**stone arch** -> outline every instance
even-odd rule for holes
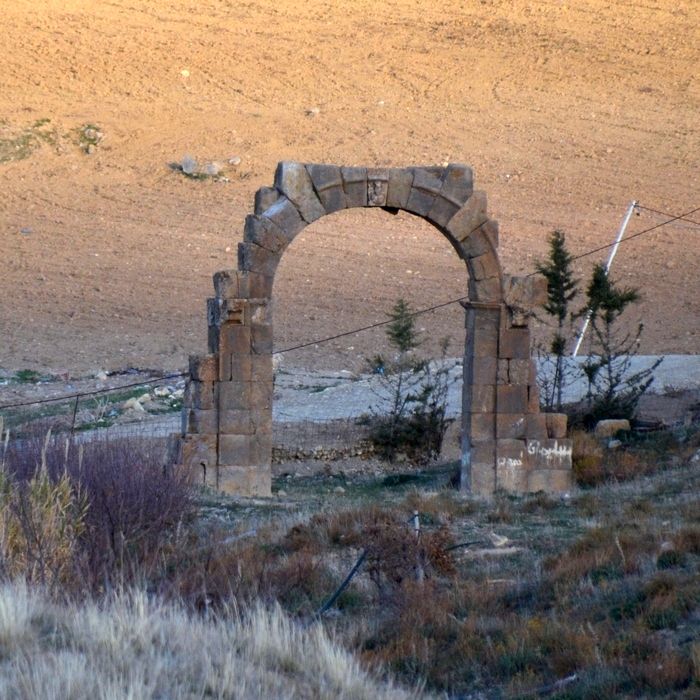
[[[445,235],[465,262],[469,276],[464,364],[461,489],[489,495],[498,487],[517,492],[542,490],[559,491],[571,488],[571,444],[566,439],[566,417],[540,414],[534,362],[530,357],[530,335],[528,321],[532,308],[546,299],[546,281],[538,276],[516,278],[503,275],[498,255],[498,224],[487,216],[486,193],[474,190],[472,171],[467,165],[450,164],[445,167],[371,168],[280,162],[277,168],[273,187],[263,187],[256,193],[254,213],[246,217],[243,241],[238,247],[238,270],[220,272],[213,276],[216,296],[208,301],[209,354],[190,358],[190,375],[183,412],[182,460],[203,469],[204,478],[223,491],[248,495],[269,495],[272,428],[272,316],[270,302],[276,269],[287,247],[304,228],[325,215],[354,207],[379,207],[393,213],[403,210],[423,218]]]

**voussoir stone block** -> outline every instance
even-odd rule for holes
[[[487,210],[487,198],[485,192],[477,190],[471,194],[460,208],[453,216],[446,227],[449,233],[459,242],[465,241],[471,234],[475,232],[488,221]],[[488,249],[486,248],[477,252],[478,255],[486,253]]]
[[[414,176],[410,195],[406,207],[407,210],[426,218],[441,188],[442,182],[426,168],[414,168]]]
[[[388,188],[386,200],[386,206],[398,209],[406,209],[410,195],[414,176],[412,169],[399,169],[395,168],[389,170],[389,175]]]
[[[427,217],[439,226],[444,228],[471,195],[473,191],[473,178],[471,170],[468,166],[453,164],[446,168],[442,176],[442,185],[438,194],[435,198]]]
[[[241,269],[261,274],[264,276],[274,277],[278,265],[280,260],[280,255],[250,242],[238,243],[238,253],[239,265]]]
[[[295,162],[280,162],[277,167],[274,184],[276,188],[288,198],[297,208],[303,219],[309,224],[327,214],[315,191],[311,178],[306,168],[303,164]]]
[[[286,236],[284,231],[267,216],[247,215],[246,217],[244,231],[244,241],[253,243],[274,253],[280,253],[286,248],[290,241]]]
[[[310,164],[306,166],[317,194],[325,210],[328,214],[347,208],[347,198],[344,190],[342,177],[339,166],[329,165]]]
[[[276,188],[263,186],[255,193],[254,208],[254,213],[259,215],[268,210],[280,197],[280,193]]]
[[[470,277],[476,281],[497,278],[500,284],[501,272],[501,268],[498,258],[494,252],[490,252],[483,255],[467,259],[467,266],[469,271]]]
[[[368,205],[367,198],[368,191],[367,182],[367,169],[359,167],[341,167],[341,175],[346,196],[347,205],[349,208],[356,207],[365,207]]]
[[[294,204],[286,197],[280,197],[280,198],[261,215],[268,218],[283,231],[287,239],[291,240],[302,230],[309,224],[301,215]]]

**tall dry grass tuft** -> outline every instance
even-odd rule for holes
[[[208,697],[272,700],[295,697],[313,699],[402,700],[418,696],[374,679],[346,652],[330,641],[320,626],[304,632],[277,608],[269,612],[259,606],[243,617],[234,615],[215,617],[192,616],[179,607],[160,603],[138,592],[113,597],[102,606],[86,602],[78,606],[51,604],[47,599],[22,587],[5,586],[0,593],[0,696],[22,699],[78,700],[168,697],[172,700]]]

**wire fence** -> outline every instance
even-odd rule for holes
[[[273,405],[273,447],[280,453],[302,456],[319,455],[362,448],[367,438],[367,428],[362,419],[364,415],[381,413],[386,404],[376,377],[346,372],[312,372],[293,368],[295,352],[323,344],[338,345],[342,339],[363,334],[371,337],[363,347],[370,348],[382,347],[382,337],[389,320],[382,321],[331,336],[297,344],[277,351],[285,357],[282,367],[275,375],[275,393]],[[93,388],[86,386],[69,393],[56,389],[57,396],[31,396],[32,391],[15,391],[9,400],[3,400],[0,392],[0,418],[6,431],[16,438],[43,433],[50,429],[55,433],[67,433],[75,439],[85,440],[97,435],[124,438],[134,437],[160,439],[182,432],[182,405],[186,372],[166,375],[134,378],[127,375],[109,378],[109,386]],[[700,206],[680,215],[672,215],[636,204],[635,210],[659,221],[654,224],[625,238],[621,243],[628,244],[634,239],[668,225],[700,231],[700,223],[692,218]],[[461,413],[461,360],[452,360],[446,416],[453,419]],[[427,327],[437,311],[446,312],[467,298],[461,297],[411,312],[413,317],[423,316]],[[613,243],[578,254],[574,259],[579,259],[612,247]],[[430,328],[425,328],[427,338],[436,337]],[[46,394],[45,387],[37,387],[35,394]]]

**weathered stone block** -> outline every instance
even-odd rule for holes
[[[547,301],[547,294],[548,290],[546,277],[539,275],[534,275],[526,277],[517,277],[506,275],[503,278],[504,300],[507,305],[513,307],[519,307],[530,311],[534,307],[544,305]]]
[[[497,384],[510,384],[509,365],[510,361],[506,359],[499,359],[498,363]]]
[[[441,178],[442,182],[442,186],[440,190],[440,196],[461,207],[473,194],[473,174],[472,170],[469,166],[462,164],[450,164],[444,171]]]
[[[514,414],[496,413],[497,425],[497,439],[524,439],[526,436],[526,419],[524,414]]]
[[[510,439],[498,439],[496,446],[496,487],[505,489],[511,492],[523,492],[526,487],[526,449],[524,440]]]
[[[253,435],[237,434],[219,434],[219,465],[230,466],[235,465],[240,466],[244,466],[253,464],[250,458],[253,439]]]
[[[208,352],[211,354],[218,354],[220,350],[220,330],[219,326],[215,325],[208,325],[208,334],[207,338],[208,344]]]
[[[222,299],[215,297],[207,299],[207,320],[208,326],[218,326],[222,323],[221,313]]]
[[[607,419],[598,422],[595,427],[595,437],[602,440],[612,438],[619,431],[630,431],[630,422],[626,419]]]
[[[463,487],[463,490],[469,490],[476,495],[489,496],[493,495],[496,488],[496,471],[494,461],[484,463],[472,461],[471,466],[471,488],[467,489]]]
[[[528,462],[530,470],[545,469],[558,469],[560,470],[571,469],[572,463],[572,441],[567,439],[558,439],[556,440],[549,439],[545,440],[527,440],[527,446]]]
[[[190,380],[186,385],[184,397],[183,401],[185,408],[211,410],[217,408],[216,391],[217,381],[200,381]]]
[[[218,431],[218,410],[214,409],[190,409],[182,414],[183,420],[182,433],[192,433],[212,435],[216,435]]]
[[[215,479],[217,462],[217,435],[186,435],[182,441],[182,463],[185,468],[192,469],[195,474],[199,473],[201,481],[208,485]]]
[[[244,241],[253,243],[272,252],[277,254],[282,252],[289,245],[289,240],[282,229],[270,219],[265,216],[261,216],[247,215],[245,222],[244,233]]]
[[[218,358],[215,353],[205,355],[191,355],[189,358],[189,370],[190,378],[196,382],[213,382],[218,380]]]
[[[306,168],[303,164],[295,162],[280,162],[277,167],[274,184],[276,188],[286,196],[297,208],[302,217],[307,223],[311,223],[325,215],[326,211],[316,193],[310,176]]]
[[[496,414],[478,413],[472,413],[470,419],[470,434],[469,436],[471,440],[491,440],[496,438]]]
[[[549,439],[547,419],[547,414],[539,413],[530,413],[526,415],[526,428],[524,438],[535,440]]]
[[[268,210],[280,197],[280,193],[276,188],[263,186],[256,192],[255,197],[254,212],[259,215]]]
[[[513,385],[499,385],[495,388],[497,393],[496,404],[498,413],[513,414],[523,414],[527,413],[528,396],[528,390],[527,386]]]
[[[265,408],[256,408],[250,412],[250,419],[254,429],[255,434],[261,433],[262,434],[267,433],[272,434],[272,411],[270,406]]]
[[[473,354],[475,358],[488,357],[496,357],[498,352],[499,342],[499,333],[498,329],[492,329],[475,330],[473,342]]]
[[[495,252],[491,252],[480,256],[467,259],[467,265],[469,272],[471,278],[477,281],[496,278],[500,281],[501,275],[501,267]]]
[[[543,414],[546,418],[547,437],[553,439],[562,439],[566,438],[567,432],[567,414],[549,413]]]
[[[546,470],[534,470],[528,474],[528,491],[534,493],[541,491],[548,493],[562,493],[570,491],[573,485],[572,470]]]
[[[510,383],[517,384],[527,385],[531,382],[532,374],[534,370],[535,361],[530,359],[512,359],[508,361],[509,365],[509,373]]]
[[[268,381],[251,382],[250,389],[251,407],[253,407],[257,410],[269,409],[272,405],[273,393],[273,385],[272,378]]]
[[[227,354],[222,354],[220,357],[220,381],[227,381],[246,382],[252,380],[252,356],[249,354],[239,354],[235,355]]]
[[[471,412],[476,413],[495,413],[496,387],[493,385],[471,385]]]
[[[386,200],[386,206],[401,209],[406,209],[410,194],[414,176],[413,171],[409,169],[390,169],[389,173],[388,190]]]
[[[477,190],[469,197],[458,211],[453,216],[446,227],[448,232],[459,242],[464,242],[484,224],[488,219],[487,212],[487,200],[485,192]],[[475,255],[481,255],[490,251],[490,247],[486,246],[482,249],[475,250]],[[482,241],[487,242],[486,237]]]
[[[538,385],[528,385],[528,413],[538,413],[540,409],[540,391]]]
[[[341,173],[348,208],[357,207],[365,207],[368,205],[367,200],[368,191],[367,184],[367,168],[341,167]]]
[[[243,295],[239,295],[239,270],[230,271],[226,270],[217,272],[213,276],[213,280],[216,296],[221,299],[232,298],[238,298]]]
[[[251,326],[251,353],[258,355],[271,355],[273,351],[273,329],[271,325],[256,325]]]
[[[254,272],[273,278],[280,260],[280,254],[271,252],[271,251],[249,242],[238,243],[238,255],[239,267],[243,270]]]
[[[241,293],[241,296],[252,298],[270,298],[272,295],[272,291],[274,280],[274,275],[267,275],[250,271],[245,273],[245,286],[247,290],[246,294]]]
[[[280,197],[272,206],[265,211],[263,216],[267,217],[277,225],[284,233],[286,238],[291,241],[296,235],[308,225],[295,206],[287,197]]]
[[[261,325],[271,325],[272,321],[272,311],[270,301],[267,299],[248,299],[249,321],[252,326]]]
[[[470,278],[468,282],[468,292],[470,300],[477,302],[500,302],[502,298],[501,282],[499,278],[493,278],[481,280],[477,280]]]
[[[367,185],[368,191],[367,200],[368,206],[385,206],[387,198],[389,179],[389,169],[384,169],[373,168],[367,170]]]
[[[428,217],[427,216],[442,185],[441,181],[424,168],[415,168],[411,192],[405,209],[424,217]]]
[[[530,334],[529,329],[517,328],[506,330],[502,330],[500,334],[498,357],[504,359],[530,359]]]
[[[262,465],[264,464],[268,465],[271,463],[272,445],[272,436],[271,431],[262,430],[256,430],[251,443],[251,463]]]
[[[247,497],[271,497],[271,472],[270,467],[258,466],[219,466],[218,471],[218,489],[224,493]]]
[[[444,229],[448,223],[459,209],[460,205],[456,204],[439,194],[434,199],[431,207],[428,213],[427,218]]]
[[[325,210],[329,214],[347,208],[347,199],[343,186],[343,182],[339,166],[310,164],[306,166],[312,180],[314,187]]]
[[[219,414],[219,430],[221,434],[251,435],[256,431],[251,420],[250,411],[241,409],[237,410],[230,410],[221,410]]]
[[[491,386],[497,384],[497,359],[492,356],[474,357],[472,364],[472,375],[471,380],[472,384],[476,386],[487,385]]]
[[[220,410],[249,410],[256,404],[251,401],[251,388],[253,383],[249,382],[240,382],[236,381],[226,382],[223,381],[219,383],[219,404]]]
[[[243,355],[250,354],[251,350],[251,330],[250,326],[235,324],[224,324],[220,329],[219,338],[219,350],[221,355]]]
[[[219,314],[218,325],[225,323],[230,323],[241,326],[247,323],[246,314],[248,303],[246,299],[218,299],[219,305]]]
[[[267,381],[271,382],[273,377],[273,359],[271,354],[263,354],[261,355],[253,355],[251,358],[252,363],[251,372],[251,381],[256,382],[263,381]]]

